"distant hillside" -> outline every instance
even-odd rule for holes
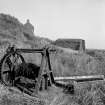
[[[3,41],[7,40],[11,40],[11,43],[15,43],[14,44],[18,41],[20,42],[24,42],[28,44],[33,47],[41,47],[45,45],[45,44],[49,44],[50,42],[50,40],[42,38],[35,36],[33,32],[30,32],[30,30],[27,30],[24,24],[20,23],[15,17],[8,15],[4,14],[0,14],[0,40]],[[10,41],[9,42],[10,44]]]

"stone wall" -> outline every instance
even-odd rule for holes
[[[79,39],[59,39],[55,41],[52,43],[52,44],[66,48],[69,48],[75,50],[84,51],[85,49],[85,40]]]

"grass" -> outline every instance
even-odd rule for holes
[[[19,90],[14,88],[6,87],[2,85],[0,85],[1,89],[0,87],[0,105],[45,105],[45,102],[39,98],[35,97],[32,97],[19,91]]]
[[[40,95],[44,97],[45,102],[48,102],[45,104],[50,105],[48,104],[53,105],[71,105],[69,104],[73,105],[71,104],[75,105],[73,104],[82,105],[105,105],[105,81],[95,81],[91,82],[77,83],[75,86],[75,93],[74,95],[68,94],[70,93],[66,94],[64,93],[62,89],[54,87],[51,88],[47,91],[42,94],[44,95]]]
[[[40,92],[38,98],[36,97],[32,97],[20,92],[19,90],[15,89],[11,89],[0,84],[0,105],[105,105],[105,81],[97,81],[93,82],[87,82],[74,84],[75,88],[75,94],[73,95],[69,94],[65,94],[62,89],[56,87],[52,87],[47,91]],[[69,50],[65,48],[65,49],[58,47],[57,50],[58,52],[54,54],[50,54],[51,60],[52,69],[54,73],[54,76],[64,76],[81,75],[100,74],[105,74],[105,69],[104,71],[105,65],[105,51],[95,50],[89,50],[84,53],[79,52],[69,49]],[[22,30],[24,26],[15,18],[1,13],[0,18],[0,29],[2,30],[0,34],[1,35],[0,52],[0,60],[3,56],[8,43],[15,43],[18,47],[23,48],[41,48],[45,45],[51,42],[49,40],[38,37],[32,38],[34,39],[32,42],[30,37],[26,35],[25,37],[22,31]],[[37,54],[24,54],[23,56],[27,62],[32,62],[39,65],[40,64],[41,56]],[[12,40],[11,36],[15,37],[16,34],[16,38],[21,36],[24,37],[22,40],[16,39],[17,40]],[[7,35],[10,34],[10,36]]]
[[[50,90],[50,92],[47,92],[47,95],[45,94],[42,96],[47,98],[44,100],[47,100],[48,102],[50,101],[50,103],[47,104],[50,105],[105,105],[105,81],[94,81],[92,82],[87,82],[79,83],[75,84],[75,93],[74,95],[68,94],[66,94],[56,88],[53,89],[55,90]],[[51,100],[49,97],[51,97],[52,96]]]

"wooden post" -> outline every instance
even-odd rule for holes
[[[44,51],[42,53],[42,59],[40,68],[38,78],[36,82],[35,91],[35,92],[37,95],[41,84],[42,76],[42,72],[46,64],[46,50],[44,48]]]
[[[48,77],[46,77],[45,80],[45,88],[47,91],[48,87]]]
[[[45,90],[45,79],[46,78],[42,77],[42,90]]]
[[[48,71],[48,75],[50,82],[51,86],[53,82],[54,85],[55,82],[54,77],[52,71],[50,59],[49,52],[47,48],[46,56],[47,56],[46,60],[47,58],[48,69],[47,73]]]
[[[45,86],[44,87],[46,91],[48,88],[48,75],[46,74],[44,74],[44,78],[45,84],[44,83]]]

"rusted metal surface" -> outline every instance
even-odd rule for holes
[[[38,78],[36,80],[35,87],[36,93],[38,92],[41,85],[41,82],[44,69],[46,69],[46,74],[47,74],[49,79],[51,83],[50,84],[53,82],[54,82],[54,78],[52,72],[50,71],[52,71],[50,62],[50,58],[49,53],[51,52],[55,52],[55,50],[54,49],[50,49],[47,47],[45,47],[41,49],[18,49],[14,47],[16,46],[11,46],[13,47],[8,47],[8,50],[7,48],[6,53],[2,59],[1,58],[0,73],[1,80],[5,85],[9,85],[13,86],[14,84],[16,74],[15,74],[16,72],[15,71],[16,69],[14,68],[18,65],[18,61],[17,63],[15,63],[19,57],[21,60],[21,64],[24,63],[22,64],[26,64],[25,60],[22,56],[21,53],[39,53],[43,56],[42,57],[41,63],[38,75]],[[5,67],[6,65],[8,68],[9,69],[5,68]],[[6,70],[7,69],[7,70],[5,73],[5,69]],[[44,76],[45,78],[47,77],[45,76]],[[46,79],[45,79],[45,80],[49,81]],[[45,65],[47,64],[48,66]],[[10,79],[6,79],[7,78],[8,78]],[[11,58],[12,56],[12,60]],[[21,74],[20,76],[22,76]],[[33,79],[35,79],[34,77]],[[6,81],[8,80],[8,82]],[[46,81],[45,83],[47,83]],[[46,68],[47,67],[49,68]]]

